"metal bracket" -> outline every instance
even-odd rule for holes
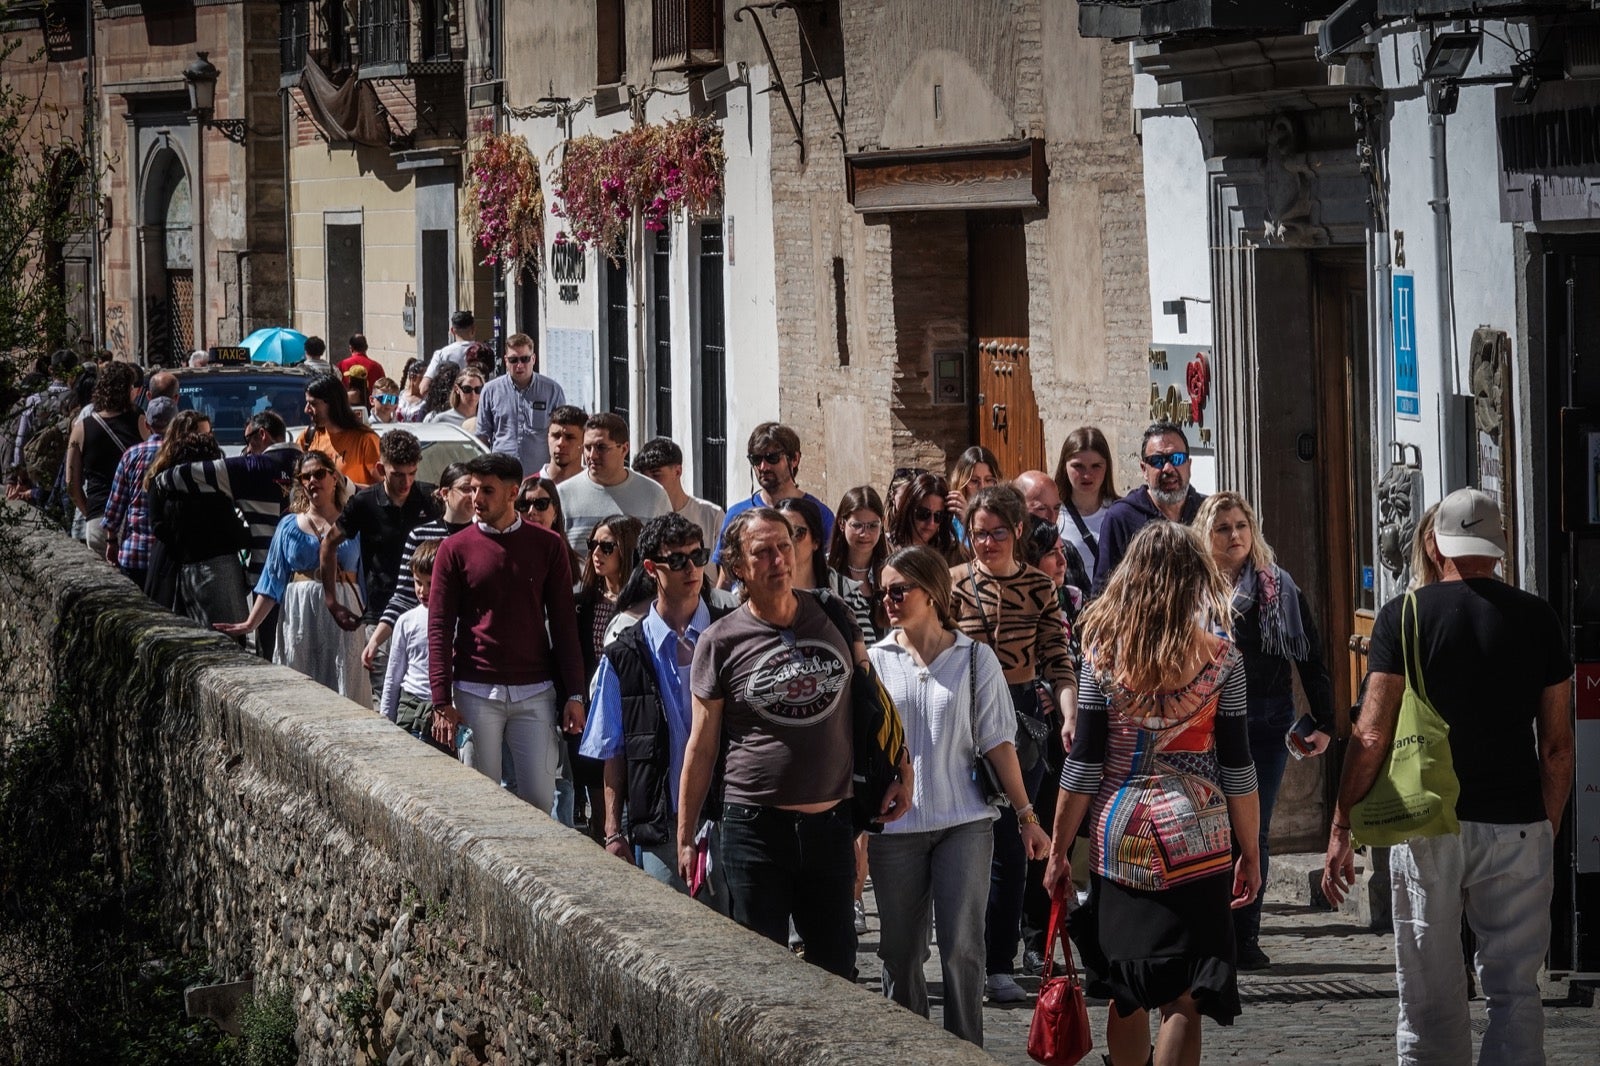
[[[773,84],[767,91],[775,87],[780,94],[796,136],[794,142],[798,146],[800,162],[805,164],[807,154],[803,115],[796,110],[788,88],[784,81],[759,13],[765,11],[772,13],[787,9],[794,10],[801,6],[794,0],[768,0],[768,2],[747,3],[734,12],[734,22],[742,22],[745,12],[750,12],[773,77]],[[835,99],[825,78],[804,79],[797,84],[801,89],[810,80],[819,81],[822,85],[838,127],[835,134],[843,147],[845,142],[843,105]],[[799,21],[797,13],[797,26],[800,41],[811,57],[813,63],[819,66],[815,50],[803,23]]]
[[[249,128],[247,120],[240,118],[230,119],[204,119],[204,125],[217,129],[229,141],[242,146],[245,144]]]

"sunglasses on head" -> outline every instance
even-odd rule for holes
[[[948,516],[948,512],[943,510],[937,511],[926,508],[918,507],[913,512],[914,520],[918,523],[925,523],[931,521],[938,521],[942,523]]]
[[[653,558],[653,562],[675,572],[680,572],[692,566],[697,568],[704,567],[709,562],[711,555],[711,549],[702,547],[690,552],[673,552],[664,556]]]
[[[529,363],[533,360],[531,356],[508,356],[505,361],[509,364],[520,365]]]
[[[899,467],[894,470],[892,474],[891,480],[897,481],[902,480],[908,480],[931,472],[925,468],[917,467]]]
[[[895,584],[872,592],[869,597],[873,603],[881,603],[886,599],[898,606],[904,603],[906,595],[917,588],[917,586],[906,584]]]
[[[525,513],[531,509],[543,514],[553,506],[553,501],[548,497],[520,499],[514,503],[515,509],[519,512]]]
[[[482,386],[457,385],[456,387],[462,394],[469,395],[481,393]]]
[[[1141,461],[1145,465],[1157,470],[1161,470],[1169,464],[1175,468],[1185,465],[1189,459],[1189,454],[1181,450],[1168,453],[1154,453],[1143,457]]]
[[[764,453],[752,453],[747,455],[747,459],[750,466],[755,467],[763,464],[776,466],[786,457],[786,453],[779,451],[773,451]]]
[[[601,541],[592,538],[587,541],[587,548],[592,553],[598,550],[602,555],[609,556],[613,555],[617,550],[617,543],[614,541]]]
[[[394,394],[377,394],[373,397],[377,403],[381,405],[397,405],[400,396]]]

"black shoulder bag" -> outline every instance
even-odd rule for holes
[[[977,642],[973,642],[970,649],[969,670],[969,711],[970,727],[974,748],[972,775],[986,803],[996,807],[1009,807],[1010,803],[998,773],[984,752],[980,751],[977,735],[978,721],[977,706],[976,653]]]

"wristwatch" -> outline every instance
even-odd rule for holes
[[[1040,820],[1037,814],[1029,810],[1018,817],[1019,826],[1034,825],[1040,824]]]

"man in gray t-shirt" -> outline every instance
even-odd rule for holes
[[[694,833],[724,738],[726,742],[721,840],[731,917],[777,943],[786,943],[790,921],[806,944],[806,960],[846,978],[853,972],[857,945],[853,912],[855,833],[850,810],[852,755],[851,681],[857,664],[866,662],[866,648],[853,622],[842,632],[813,595],[793,589],[794,537],[782,513],[760,506],[731,519],[723,536],[723,561],[749,595],[746,604],[708,627],[697,644],[691,674],[693,717],[679,793],[678,828],[680,876],[692,884],[697,863]],[[889,821],[908,811],[912,783],[908,761],[885,802]]]
[[[629,471],[627,462],[629,433],[626,421],[613,413],[598,413],[589,417],[584,431],[584,471],[558,484],[558,489],[569,545],[580,554],[586,551],[589,534],[602,519],[619,514],[645,521],[671,512],[672,508],[665,490],[651,479]],[[634,562],[628,559],[624,564],[630,571]]]

